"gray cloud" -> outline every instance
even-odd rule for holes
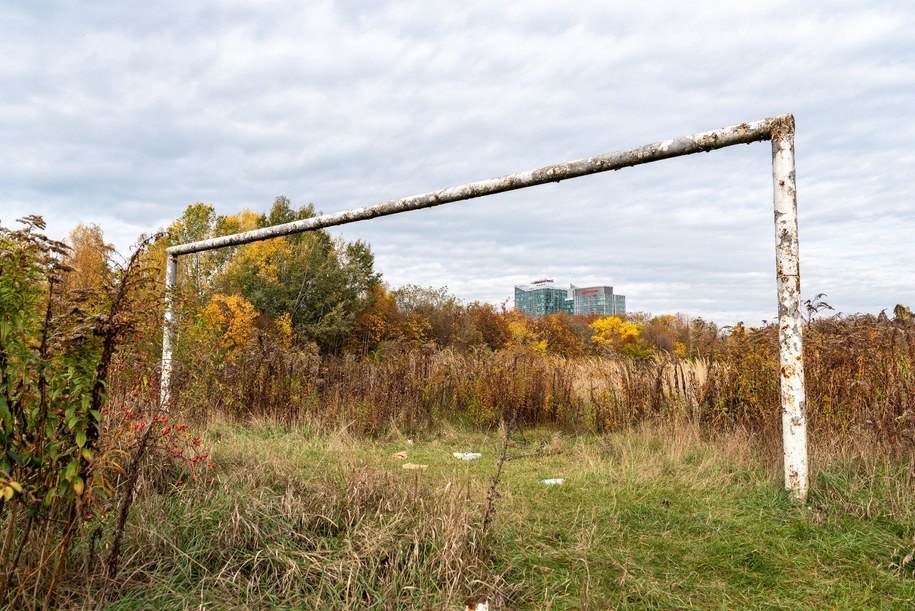
[[[77,222],[98,222],[122,251],[140,234],[168,224],[189,202],[208,201],[222,213],[266,208],[278,193],[331,212],[790,111],[797,116],[798,178],[804,296],[826,291],[832,304],[844,312],[872,311],[915,301],[915,274],[907,256],[915,223],[915,159],[910,144],[915,133],[909,117],[915,96],[915,10],[902,2],[722,3],[545,2],[345,2],[142,3],[37,2],[0,8],[0,221],[40,212],[61,237]],[[463,299],[505,300],[513,285],[547,273],[566,283],[610,282],[627,296],[630,309],[687,313],[726,322],[775,318],[773,237],[768,146],[757,144],[340,228],[335,234],[369,240],[388,282],[447,285]]]

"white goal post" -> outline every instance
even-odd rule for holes
[[[675,157],[767,140],[771,141],[776,247],[776,267],[780,358],[780,378],[785,480],[785,486],[794,501],[805,503],[808,487],[808,462],[804,373],[802,349],[802,329],[794,143],[795,123],[792,114],[787,114],[592,157],[380,203],[373,205],[254,230],[170,247],[166,251],[166,301],[161,372],[160,405],[167,409],[170,400],[174,329],[174,303],[173,296],[179,256],[233,245],[237,245],[385,216],[623,168]]]

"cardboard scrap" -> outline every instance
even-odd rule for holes
[[[424,464],[404,463],[402,466],[403,469],[408,470],[427,470],[430,465]]]

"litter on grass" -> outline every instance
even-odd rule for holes
[[[394,453],[389,457],[393,460],[403,460],[407,458],[407,452],[403,451],[402,451]]]
[[[481,453],[467,452],[464,453],[460,452],[454,452],[453,455],[456,458],[460,460],[474,460],[479,458],[483,455]]]
[[[402,468],[408,470],[427,470],[430,465],[424,464],[403,463]]]
[[[564,483],[564,478],[550,478],[541,480],[541,483],[548,485],[560,485]]]

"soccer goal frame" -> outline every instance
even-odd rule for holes
[[[384,202],[373,205],[254,230],[170,247],[166,251],[165,306],[160,391],[160,406],[167,408],[170,401],[174,333],[174,291],[179,256],[351,223],[505,192],[737,145],[771,140],[776,248],[776,267],[780,364],[780,398],[782,415],[785,488],[796,502],[806,501],[809,480],[804,373],[802,347],[802,328],[794,142],[795,122],[791,113],[702,133],[674,138],[630,149],[548,166],[519,173]]]

